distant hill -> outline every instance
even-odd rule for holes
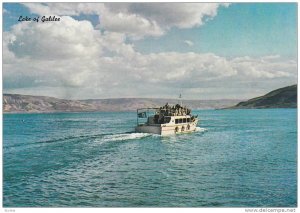
[[[65,112],[80,111],[92,111],[97,109],[93,106],[83,102],[70,100],[59,99],[51,97],[41,96],[34,96],[14,94],[3,94],[3,112],[62,112],[67,111]]]
[[[234,106],[229,108],[233,109],[250,108],[297,108],[297,85],[291,85],[293,86],[289,86],[272,91],[263,96],[251,99],[247,101],[241,102]]]
[[[51,97],[43,96],[35,96],[15,94],[3,94],[3,113],[32,113],[55,112],[78,112],[101,111],[134,111],[138,108],[149,107],[158,107],[163,105],[167,103],[172,104],[177,104],[179,100],[173,99],[162,99],[140,98],[128,98],[106,99],[71,100],[61,99]],[[207,109],[222,108],[231,106],[237,103],[242,100],[183,100],[183,104],[193,109]]]

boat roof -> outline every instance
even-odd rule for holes
[[[167,115],[163,117],[167,117],[180,118],[185,118],[192,117],[192,115],[181,115],[167,116]]]
[[[139,108],[136,110],[143,110],[156,109],[154,110],[159,109],[161,108],[157,107],[147,107],[145,108]]]

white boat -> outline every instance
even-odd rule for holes
[[[136,129],[135,127],[136,132],[146,133],[150,133],[162,135],[171,135],[181,133],[187,133],[196,131],[198,120],[197,115],[195,116],[191,115],[191,110],[178,104],[174,106],[169,106],[168,103],[164,106],[159,108],[143,108],[137,109],[137,124]]]

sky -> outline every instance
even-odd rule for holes
[[[127,98],[131,97],[150,98],[178,98],[180,93],[184,99],[247,99],[262,95],[272,90],[297,83],[297,3],[127,3],[3,3],[3,93],[10,93],[49,96],[70,99]],[[59,21],[42,21],[42,17],[55,16]],[[31,18],[31,21],[19,21],[20,16]]]

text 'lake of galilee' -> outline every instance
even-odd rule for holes
[[[242,110],[202,110],[194,111],[201,119],[196,133],[164,137],[151,134],[133,132],[136,121],[136,112],[131,112],[20,114],[4,114],[3,152],[4,156],[3,193],[3,207],[183,207],[297,207],[297,109],[244,109]]]

